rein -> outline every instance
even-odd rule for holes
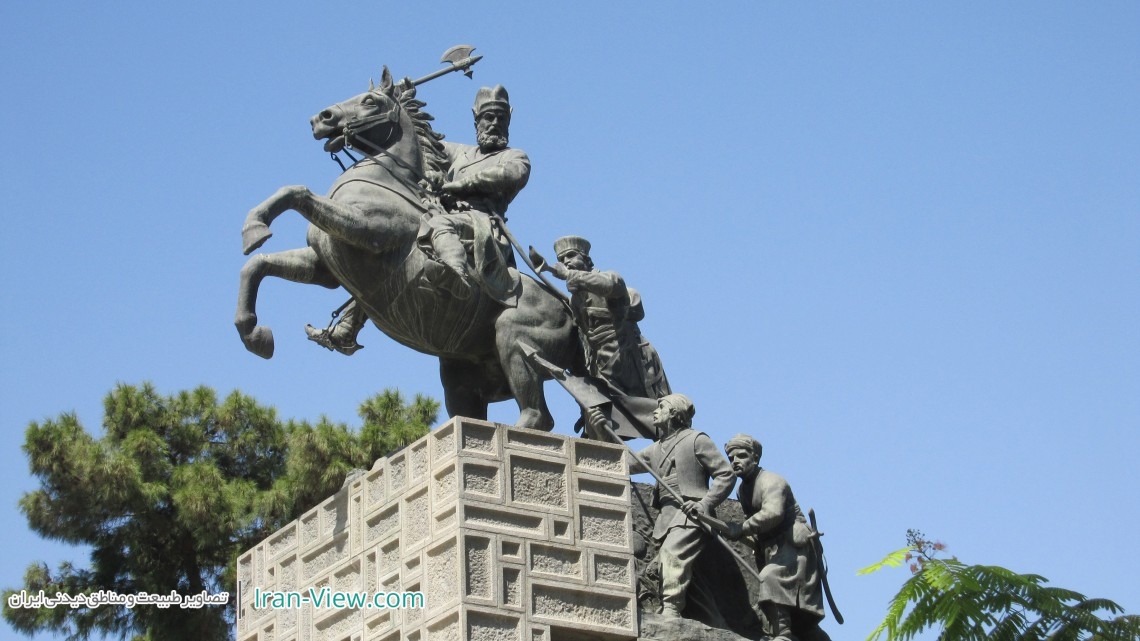
[[[417,183],[412,183],[379,162],[377,158],[364,149],[357,149],[363,154],[377,164],[383,167],[396,179],[414,191],[427,191],[419,181],[427,181],[420,171],[389,152],[386,148],[396,132],[395,126],[390,129],[385,139],[378,144],[358,135],[386,122],[398,126],[399,120],[397,113],[398,106],[394,105],[391,109],[383,113],[361,118],[357,117],[350,120],[344,126],[345,149],[354,148],[354,143],[362,144],[370,148],[377,154],[387,157],[400,167],[410,173],[417,179]],[[340,164],[339,159],[333,158]],[[350,153],[346,151],[348,155],[352,157]],[[342,165],[342,171],[346,171]]]
[[[427,193],[431,195],[436,195],[431,191],[424,187],[422,183],[427,182],[425,177],[417,170],[383,148],[365,139],[357,140],[374,149],[378,155],[382,155],[410,173],[418,179],[415,183],[397,174],[390,168],[381,163],[377,157],[362,149],[356,148],[366,157],[387,171],[391,176],[414,192]],[[350,142],[346,135],[346,147],[353,148]]]

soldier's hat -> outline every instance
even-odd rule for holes
[[[579,236],[566,236],[558,239],[554,242],[554,250],[557,258],[561,258],[566,252],[573,250],[577,251],[588,256],[591,248],[590,244],[586,239]]]
[[[690,425],[695,413],[695,407],[690,398],[683,394],[677,393],[673,393],[658,399],[659,405],[667,407],[675,411],[681,417],[683,424]]]
[[[732,451],[736,449],[748,449],[755,455],[758,460],[762,457],[763,449],[762,445],[757,439],[746,434],[740,433],[732,437],[725,445],[725,451],[730,457]]]
[[[493,88],[489,87],[481,87],[476,94],[473,110],[474,115],[477,117],[485,111],[492,109],[499,109],[509,114],[511,110],[508,93],[506,89],[501,85],[497,85]]]

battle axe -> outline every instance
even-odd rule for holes
[[[483,57],[469,55],[474,51],[475,47],[468,45],[456,45],[445,51],[439,62],[444,63],[449,63],[448,67],[412,81],[412,85],[416,86],[451,72],[460,71],[470,79],[473,75],[472,66]]]

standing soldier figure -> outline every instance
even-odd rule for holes
[[[637,291],[626,286],[624,279],[617,272],[596,270],[589,254],[592,245],[580,236],[566,236],[555,240],[554,249],[559,263],[548,265],[543,257],[531,247],[530,254],[531,262],[541,271],[546,271],[566,282],[567,289],[572,293],[571,304],[583,343],[589,374],[603,380],[611,387],[628,396],[658,399],[670,394],[671,390],[658,353],[642,335],[637,323],[645,317],[641,298]]]
[[[734,471],[741,481],[737,497],[747,518],[742,524],[728,523],[727,539],[736,540],[748,535],[754,537],[756,563],[760,573],[759,608],[766,621],[767,633],[775,641],[830,641],[830,637],[818,626],[824,616],[820,566],[812,540],[814,533],[807,523],[786,480],[780,475],[758,467],[763,447],[755,438],[739,433],[727,442],[725,450]]]
[[[656,488],[654,502],[660,511],[654,525],[653,538],[660,543],[659,557],[662,582],[661,589],[662,615],[669,617],[680,617],[687,601],[686,594],[691,581],[694,564],[710,535],[696,522],[697,512],[711,516],[732,490],[736,478],[728,462],[708,436],[691,428],[695,409],[691,401],[682,394],[672,394],[659,399],[653,421],[663,435],[661,439],[638,453],[636,459],[630,461],[630,472],[636,474],[650,467],[673,492]],[[592,420],[605,420],[595,413]],[[685,501],[681,504],[675,496],[681,496]]]

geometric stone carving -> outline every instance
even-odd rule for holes
[[[242,580],[237,641],[558,641],[562,639],[635,639],[638,627],[629,479],[622,447],[457,417],[392,456],[382,459],[326,500],[239,557],[238,572]],[[336,592],[421,591],[425,600],[422,608],[316,607],[310,602],[293,609],[254,608],[254,591]]]

